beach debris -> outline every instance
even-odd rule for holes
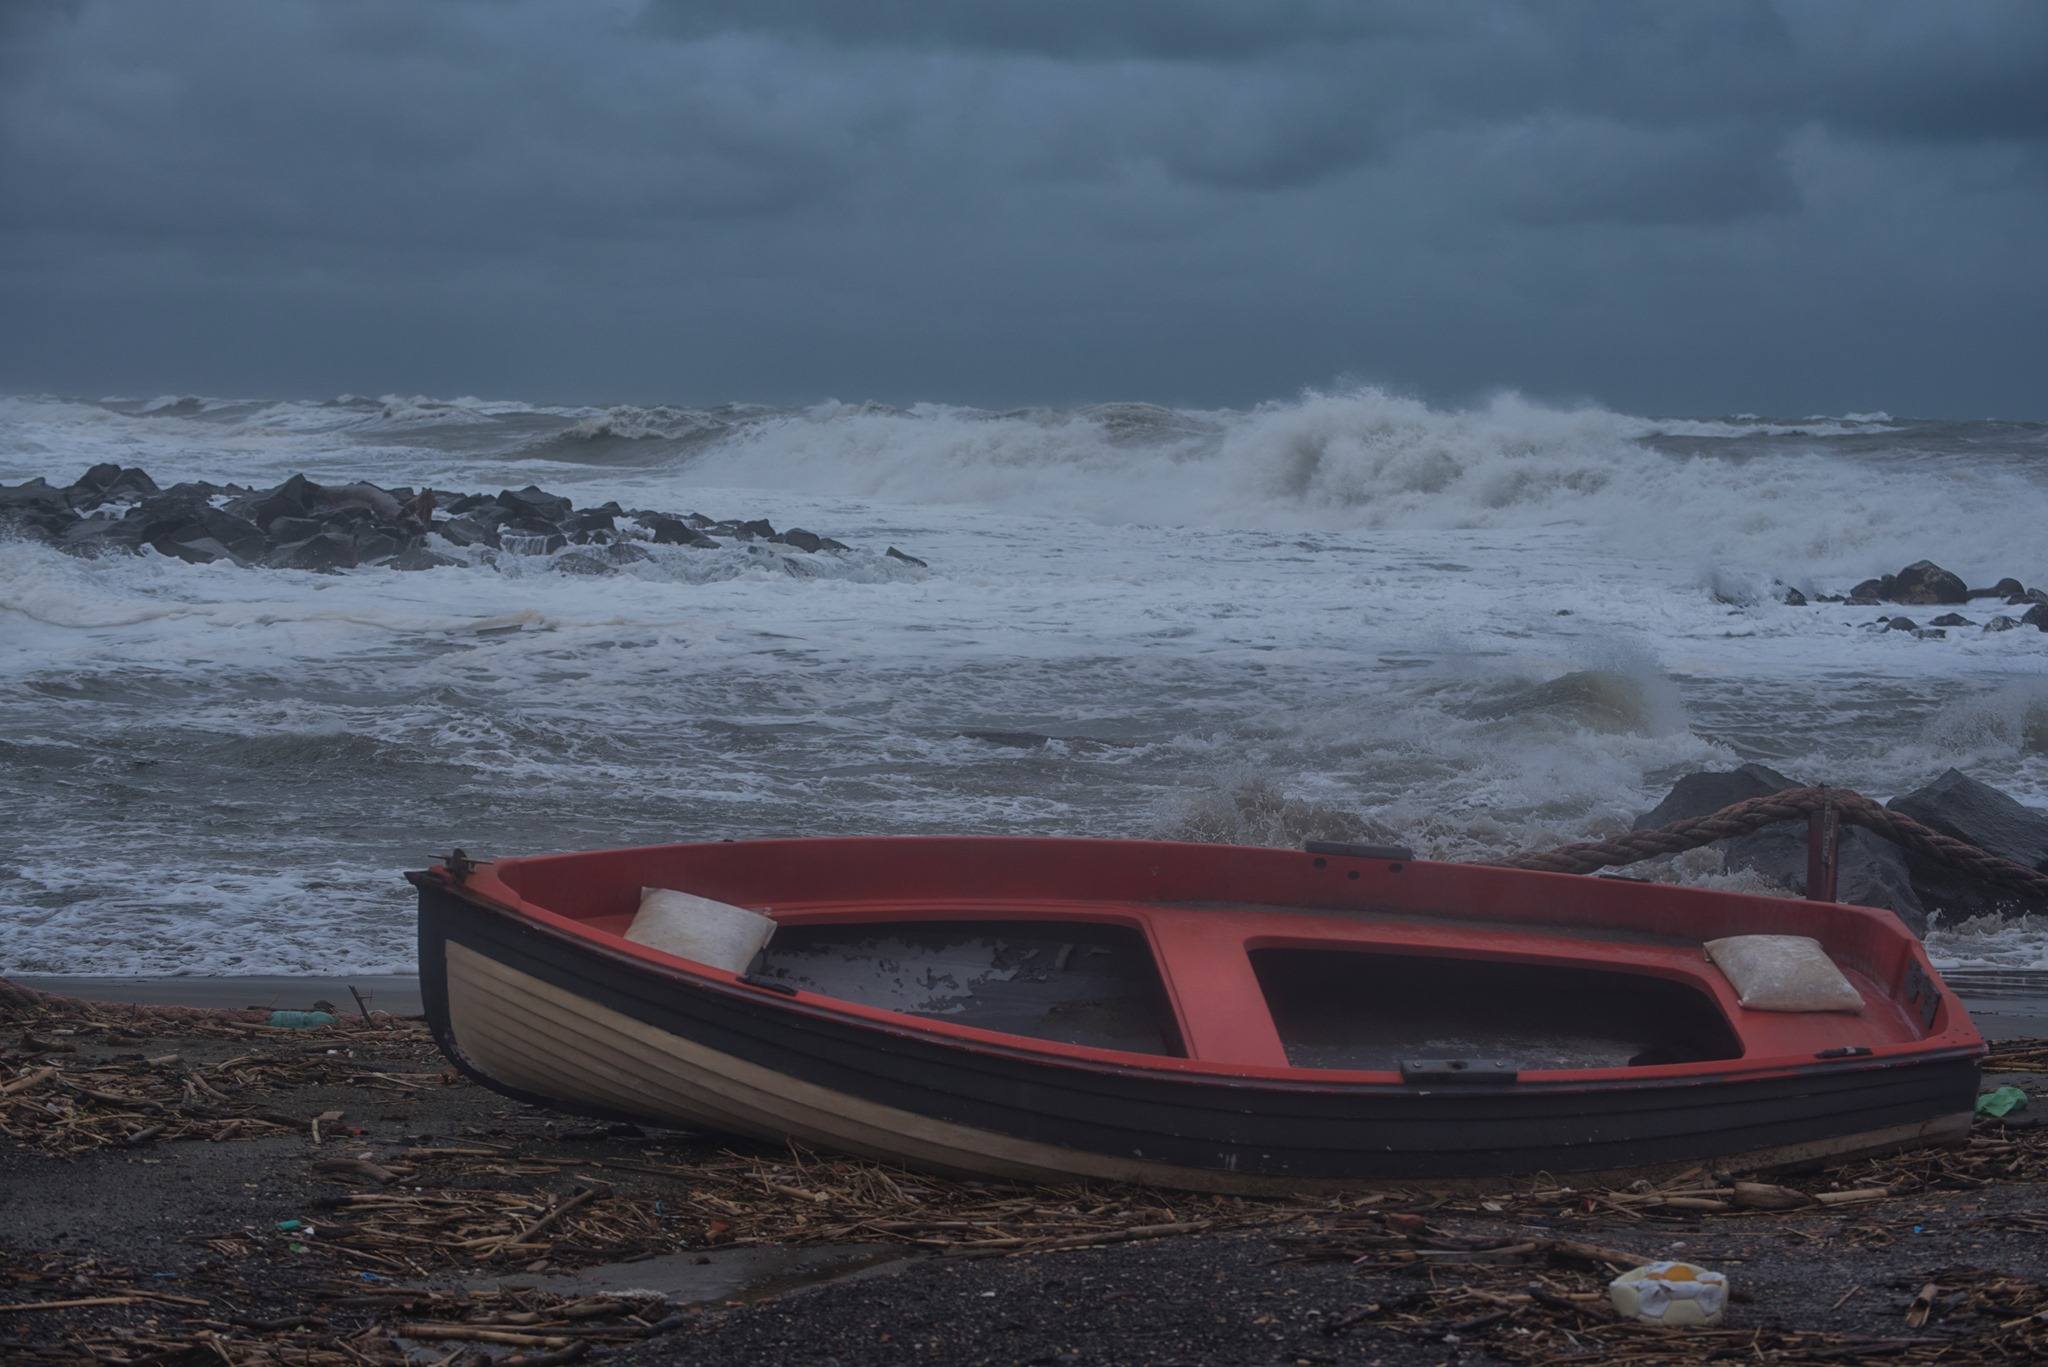
[[[877,1244],[948,1259],[1003,1259],[1235,1231],[1263,1231],[1292,1259],[1342,1263],[1413,1289],[1384,1291],[1326,1326],[1333,1338],[1369,1325],[1439,1347],[1450,1337],[1503,1361],[1995,1363],[2048,1353],[2048,1290],[2009,1274],[1915,1265],[1910,1283],[1864,1285],[1861,1306],[1887,1323],[1870,1332],[1698,1327],[1676,1334],[1617,1314],[1608,1286],[1621,1272],[1686,1252],[1675,1240],[1704,1227],[1735,1233],[1783,1221],[1789,1235],[1882,1243],[1926,1217],[1918,1198],[2048,1181],[2048,1133],[1982,1118],[1967,1144],[1863,1159],[1841,1168],[1756,1180],[1702,1166],[1626,1184],[1535,1177],[1445,1190],[1420,1187],[1276,1198],[1205,1196],[1116,1186],[1035,1187],[952,1180],[871,1162],[658,1131],[610,1145],[492,1097],[498,1119],[459,1133],[361,1138],[302,1150],[306,1184],[255,1221],[195,1229],[188,1241],[210,1260],[207,1280],[168,1283],[150,1272],[82,1264],[73,1253],[15,1256],[0,1281],[0,1337],[20,1362],[288,1362],[319,1367],[383,1367],[485,1351],[506,1362],[566,1361],[668,1334],[687,1335],[717,1312],[646,1298],[481,1283],[751,1246]],[[0,1020],[0,1142],[72,1159],[163,1127],[140,1144],[310,1134],[313,1118],[341,1104],[360,1115],[372,1095],[400,1104],[422,1089],[472,1086],[447,1075],[423,1024],[377,1017],[374,1029],[350,1017],[313,1040],[233,1016],[176,1026],[71,1002]],[[2038,1058],[2048,1043],[2022,1040],[1993,1050],[1993,1068]],[[2007,1212],[2001,1223],[2024,1231],[2037,1217]],[[1920,1322],[1905,1318],[1931,1283]]]
[[[2021,1038],[1996,1042],[1991,1045],[1989,1053],[1980,1066],[1982,1072],[2035,1072],[2048,1073],[2048,1038]]]
[[[1729,1297],[1726,1275],[1683,1261],[1661,1260],[1630,1269],[1609,1283],[1610,1302],[1618,1314],[1652,1324],[1676,1327],[1710,1327],[1721,1324]]]
[[[2018,1087],[2007,1085],[1984,1093],[1976,1099],[1975,1110],[1976,1115],[2002,1118],[2027,1105],[2029,1099],[2027,1093]]]
[[[326,1010],[301,1011],[291,1010],[277,1010],[270,1013],[267,1023],[273,1027],[295,1030],[317,1029],[339,1024],[338,1016]]]

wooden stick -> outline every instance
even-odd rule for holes
[[[394,1332],[400,1336],[421,1339],[483,1342],[510,1346],[561,1349],[570,1346],[574,1340],[563,1336],[530,1334],[454,1323],[402,1323],[394,1325]]]
[[[53,1065],[42,1067],[33,1072],[0,1086],[0,1095],[7,1095],[30,1088],[51,1077],[59,1071],[57,1067]]]

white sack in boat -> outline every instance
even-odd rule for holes
[[[643,887],[640,906],[624,937],[634,943],[735,973],[744,973],[774,932],[774,920],[757,912],[680,891]]]
[[[1862,998],[1817,941],[1807,937],[1778,935],[1748,935],[1718,939],[1705,944],[1708,955],[1735,988],[1742,1006],[1749,1009],[1790,1012],[1832,1011],[1861,1012]]]

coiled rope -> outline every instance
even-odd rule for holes
[[[1712,813],[1599,841],[1577,843],[1550,850],[1525,852],[1492,863],[1505,867],[1583,874],[1674,854],[1752,832],[1776,823],[1803,819],[1831,809],[1842,823],[1862,827],[1932,861],[1958,868],[1987,883],[2048,901],[2048,875],[1936,830],[1851,790],[1817,786],[1790,789],[1736,803]]]

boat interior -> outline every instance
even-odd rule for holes
[[[765,912],[777,925],[741,980],[814,995],[858,1013],[915,1019],[943,1031],[1222,1067],[1384,1073],[1428,1064],[1502,1067],[1509,1075],[1666,1068],[1877,1053],[1914,1046],[1952,1026],[1910,935],[1886,912],[1614,880],[1572,878],[1466,866],[1141,842],[913,839],[725,843],[507,861],[478,877],[505,900],[642,958],[691,966],[622,941],[642,887],[673,888]],[[1744,934],[1799,934],[1817,939],[1863,1000],[1861,1011],[1751,1011],[1702,949],[1707,939]]]

